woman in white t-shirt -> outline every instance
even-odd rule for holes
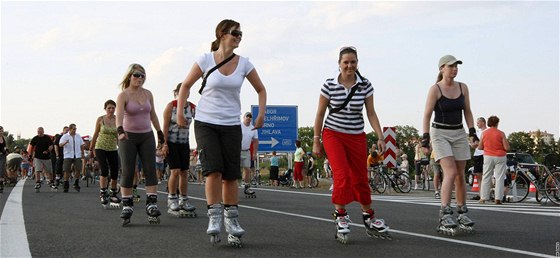
[[[201,96],[197,108],[197,113],[194,125],[196,142],[203,173],[206,178],[206,194],[208,209],[209,223],[207,234],[211,235],[211,241],[218,242],[221,229],[222,220],[225,216],[225,228],[229,235],[228,242],[233,245],[238,246],[242,245],[239,238],[245,233],[237,222],[238,212],[238,179],[241,178],[240,167],[241,139],[241,110],[240,89],[246,77],[258,94],[259,104],[258,116],[254,122],[254,130],[263,127],[266,102],[266,90],[256,70],[247,58],[235,55],[232,51],[239,46],[242,36],[239,23],[232,20],[223,20],[217,26],[215,31],[216,39],[211,46],[211,52],[201,56],[193,66],[182,84],[178,99],[178,110],[183,109],[190,94],[190,89],[199,78],[203,77],[203,87],[199,92]],[[186,126],[186,120],[179,115],[177,122],[180,126]],[[212,69],[229,58],[229,60],[216,70]]]

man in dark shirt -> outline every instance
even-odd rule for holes
[[[55,172],[56,176],[55,183],[56,188],[57,188],[63,175],[63,160],[64,162],[63,148],[59,146],[60,142],[60,138],[69,131],[69,127],[68,126],[64,126],[62,132],[60,133],[55,135],[54,145],[54,149],[56,153],[56,166]]]
[[[33,160],[36,182],[35,189],[38,193],[41,186],[41,172],[44,172],[49,184],[52,184],[52,165],[51,160],[50,153],[54,147],[52,139],[48,136],[44,134],[44,130],[41,126],[37,130],[37,136],[33,137],[30,143],[31,148],[30,155]]]

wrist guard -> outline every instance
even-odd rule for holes
[[[473,142],[479,141],[479,139],[476,133],[476,131],[474,127],[470,127],[472,128],[469,128],[469,137],[472,137]]]
[[[119,126],[117,129],[118,136],[119,135],[126,133],[125,132],[123,126]]]
[[[429,148],[430,140],[430,134],[428,133],[424,133],[422,137],[421,146],[427,148]]]
[[[158,141],[161,145],[162,144],[165,142],[164,137],[164,135],[162,131],[160,130],[157,131]]]

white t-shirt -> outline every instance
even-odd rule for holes
[[[69,141],[68,143],[64,145],[63,150],[64,157],[65,159],[70,158],[81,158],[82,156],[81,147],[84,143],[83,140],[80,135],[76,133],[73,137],[70,133],[65,133],[61,138],[59,142],[62,143],[66,143],[64,142]]]
[[[484,154],[484,150],[481,150],[477,148],[475,148],[475,152],[474,150],[473,156],[479,156]],[[480,140],[482,136],[483,131],[481,130],[477,130],[476,132],[477,136],[479,139]]]
[[[257,130],[251,130],[255,127],[251,124],[248,125],[250,126],[245,126],[245,124],[241,123],[242,135],[241,150],[249,150],[253,139],[258,139],[258,134]]]
[[[227,76],[223,75],[218,69],[214,71],[208,76],[205,87],[203,91],[197,107],[197,112],[195,120],[208,123],[220,125],[238,125],[241,123],[240,119],[241,111],[240,90],[245,78],[254,68],[247,58],[239,56],[239,62],[234,72]],[[200,67],[204,74],[216,65],[213,52],[202,55],[197,61],[198,66]]]

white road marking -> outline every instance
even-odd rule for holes
[[[20,180],[10,193],[0,219],[0,257],[31,257],[24,220],[22,205],[22,193],[25,180]]]

